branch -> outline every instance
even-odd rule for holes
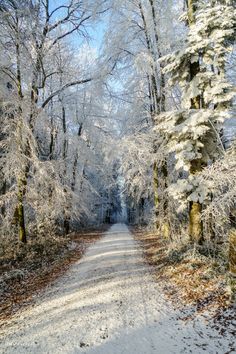
[[[84,11],[81,15],[81,18],[78,24],[74,25],[74,27],[58,37],[54,40],[51,46],[53,46],[59,41],[65,37],[73,33],[79,29],[84,23],[85,22],[92,18],[92,14],[89,15],[85,17],[83,17],[85,13]],[[49,31],[53,30],[54,29],[59,25],[64,23],[64,21],[73,23],[71,19],[70,21],[70,15],[69,17],[67,16],[66,18],[60,21],[50,27]],[[105,9],[96,13],[98,15],[100,15],[105,13],[110,9],[108,8]]]
[[[43,76],[45,77],[43,77],[41,85],[37,88],[42,89],[45,87],[45,86],[47,79],[53,76],[54,75],[58,74],[62,74],[62,71],[60,70],[52,72],[51,73],[46,75],[44,71],[44,69],[42,69],[43,73]]]
[[[56,44],[59,41],[65,37],[69,35],[78,30],[81,25],[86,21],[92,17],[93,16],[87,16],[87,17],[80,21],[79,24],[78,23],[75,27],[63,34],[58,37],[53,41],[52,46]]]
[[[66,9],[64,8],[68,9],[69,6],[67,5],[62,5],[60,6],[59,6],[52,11],[49,15],[50,19],[54,14],[54,13],[62,9]]]
[[[54,97],[58,95],[66,89],[70,87],[82,84],[89,82],[90,82],[94,79],[90,78],[87,78],[89,79],[80,80],[73,82],[65,84],[65,85],[56,91],[51,94],[43,103],[41,107],[41,108],[45,108],[45,107]]]
[[[72,3],[74,1],[71,1],[70,5],[66,8],[68,9],[67,14],[65,17],[59,20],[55,23],[50,26],[48,31],[50,32],[52,31],[62,24],[65,24],[70,18],[78,9],[81,6],[79,5],[78,5],[74,8],[71,9]],[[52,14],[52,12],[50,15],[51,18]],[[83,12],[82,16],[84,14]],[[58,8],[57,9],[58,11]]]
[[[12,73],[10,69],[2,67],[1,69],[0,67],[0,71],[1,71],[6,75],[16,84],[17,84],[17,82],[15,74],[13,72]]]

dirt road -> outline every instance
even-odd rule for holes
[[[10,321],[2,331],[0,352],[6,354],[14,353],[21,354],[68,354],[84,353],[91,354],[164,354],[193,353],[222,354],[228,352],[232,345],[233,338],[227,337],[222,340],[216,332],[208,326],[204,318],[199,318],[194,321],[185,322],[179,319],[179,313],[172,308],[153,279],[149,267],[142,258],[142,252],[125,225],[121,224],[116,224],[108,231],[100,241],[90,247],[83,259],[74,264],[66,274],[44,292],[34,306],[25,309]]]

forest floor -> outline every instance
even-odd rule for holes
[[[47,238],[33,239],[29,240],[26,246],[20,246],[15,243],[5,245],[0,258],[0,321],[0,325],[7,319],[19,311],[22,307],[26,307],[37,299],[38,294],[66,272],[72,264],[78,261],[83,255],[89,246],[100,239],[109,225],[105,225],[95,230],[85,230],[78,233],[72,233],[67,237]]]
[[[231,333],[236,337],[236,317],[235,308],[231,303],[227,275],[227,268],[225,263],[221,257],[211,256],[206,248],[194,250],[184,243],[181,246],[172,248],[170,244],[161,237],[157,237],[156,232],[148,231],[144,228],[131,228],[132,232],[142,248],[144,256],[148,264],[152,266],[153,271],[153,275],[163,291],[176,309],[184,312],[188,308],[188,319],[194,318],[199,314],[206,312],[211,313],[212,324],[220,331],[222,335],[228,331],[230,326],[232,325]]]
[[[89,247],[84,256],[42,293],[37,298],[34,304],[20,311],[5,323],[1,330],[2,340],[2,353],[7,354],[39,354],[75,353],[100,354],[160,354],[197,353],[217,354],[236,353],[233,320],[228,326],[227,330],[223,332],[215,326],[210,312],[196,312],[196,316],[189,316],[192,312],[192,308],[184,306],[180,309],[175,308],[163,291],[163,284],[159,284],[155,279],[156,269],[154,265],[149,265],[144,256],[142,248],[125,225],[121,224],[116,224],[109,229],[99,241]]]

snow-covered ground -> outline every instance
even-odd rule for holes
[[[148,265],[143,262],[142,252],[125,225],[121,224],[116,224],[105,234],[104,238],[89,248],[83,259],[79,261],[61,278],[52,286],[48,288],[34,306],[24,309],[22,313],[11,320],[2,331],[1,353],[34,354],[40,353],[47,354],[69,353],[106,354],[163,354],[193,353],[222,354],[230,351],[234,338],[227,337],[222,341],[217,332],[209,327],[203,317],[192,321],[185,322],[179,319],[179,313],[170,305],[153,279]]]

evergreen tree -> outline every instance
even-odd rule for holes
[[[222,145],[220,134],[223,122],[230,117],[230,104],[235,94],[235,90],[227,78],[226,69],[227,54],[232,51],[232,44],[235,34],[236,16],[235,7],[232,1],[222,1],[196,2],[188,0],[188,10],[182,18],[189,24],[189,30],[185,47],[181,50],[166,56],[164,60],[165,65],[164,72],[170,75],[171,84],[180,86],[182,93],[181,101],[182,105],[181,110],[168,112],[157,118],[157,129],[167,135],[169,139],[169,152],[175,152],[175,169],[187,171],[186,178],[180,179],[170,187],[170,192],[180,203],[180,209],[188,206],[189,212],[189,236],[193,242],[201,242],[203,238],[201,215],[202,208],[210,196],[210,186],[202,183],[199,174],[205,166],[219,158],[222,153]]]

